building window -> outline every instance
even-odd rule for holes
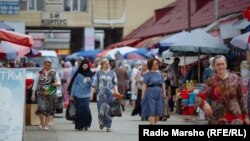
[[[64,11],[71,11],[71,0],[64,0]]]
[[[28,7],[27,5],[28,9],[29,10],[36,10],[36,0],[27,0],[27,3]]]
[[[27,0],[21,0],[20,3],[20,10],[27,10]]]
[[[87,9],[87,0],[64,0],[64,11],[70,11],[85,12]]]
[[[78,11],[79,7],[78,9],[79,4],[77,3],[80,1],[76,0],[73,0],[73,11]]]
[[[44,9],[44,0],[35,0],[38,2],[36,4],[37,8],[36,6],[37,9],[35,10],[39,11],[43,11]]]
[[[43,11],[44,4],[44,0],[21,0],[20,3],[20,9],[23,10],[32,10],[39,11]]]
[[[81,11],[87,11],[87,3],[88,5],[87,0],[79,0],[81,1],[80,10]]]

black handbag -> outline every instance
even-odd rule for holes
[[[118,99],[115,99],[110,105],[110,116],[113,117],[121,117],[122,115],[121,107],[120,103]]]

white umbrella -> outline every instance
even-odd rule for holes
[[[236,47],[240,48],[241,49],[246,49],[250,46],[249,45],[248,39],[250,35],[250,32],[248,32],[246,33],[233,38],[230,43]]]
[[[206,32],[205,30],[201,29],[197,29],[192,31],[191,30],[190,34],[185,35],[182,39],[170,46],[170,51],[175,52],[184,52],[188,53],[192,52],[194,53],[198,53],[199,58],[200,56],[200,54],[227,54],[230,49],[225,46],[223,42],[215,37],[214,37]],[[197,60],[199,61],[198,66],[198,81],[200,81],[200,58]]]
[[[168,38],[166,38],[163,40],[159,41],[160,48],[161,47],[168,47],[173,44],[177,42],[182,39],[184,38],[182,37],[186,37],[189,33],[190,32],[182,31],[184,32],[177,33],[173,35]]]
[[[223,42],[215,37],[214,37],[206,32],[205,30],[201,29],[197,29],[192,31],[188,34],[182,37],[182,39],[176,42],[172,45],[171,44],[170,50],[174,52],[191,52],[207,54],[227,54],[227,53],[230,49],[225,46]]]
[[[138,49],[131,47],[126,46],[117,48],[111,50],[106,53],[105,57],[109,57],[113,59],[115,59],[115,54],[120,53],[122,55],[123,55],[130,52],[137,50]]]

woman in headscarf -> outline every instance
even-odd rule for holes
[[[40,123],[39,128],[43,128],[44,130],[48,130],[48,126],[50,119],[50,117],[54,115],[56,103],[57,94],[56,96],[57,87],[61,85],[60,79],[58,73],[53,69],[52,68],[52,62],[50,59],[46,59],[44,62],[44,67],[38,74],[34,81],[34,84],[32,90],[33,90],[32,97],[31,97],[34,102],[36,98],[35,94],[37,90],[37,94],[38,108],[36,112],[36,115],[38,115],[40,119]]]
[[[91,86],[93,78],[93,73],[90,69],[88,60],[84,59],[79,66],[78,70],[77,70],[72,79],[70,83],[69,88],[71,95],[71,99],[74,100],[76,108],[76,112],[75,129],[79,130],[83,130],[83,127],[85,131],[87,131],[89,127],[90,128],[92,120],[91,112],[89,107],[90,101],[90,94]]]
[[[67,90],[68,87],[70,82],[71,77],[72,65],[68,60],[64,65],[65,68],[63,70],[62,78],[60,79],[65,80],[65,83],[62,82],[62,92],[64,96],[64,105],[67,107],[69,105],[70,97],[69,99],[70,95],[69,92]]]
[[[109,60],[107,59],[103,59],[101,62],[101,70],[100,70],[97,72],[96,73],[93,84],[92,83],[91,99],[93,99],[94,90],[95,91],[97,91],[97,98],[98,116],[100,129],[102,129],[105,127],[107,127],[107,132],[111,132],[112,116],[111,118],[110,111],[110,106],[111,104],[114,100],[114,94],[116,94],[120,95],[120,93],[118,91],[117,82],[117,78],[116,73],[112,70],[110,68]]]

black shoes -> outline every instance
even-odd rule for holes
[[[83,128],[86,130],[84,131],[88,131],[88,127]]]
[[[76,130],[81,131],[83,130],[83,128],[79,128]]]
[[[82,131],[83,129],[83,128],[78,128],[75,130]],[[84,127],[85,132],[86,131],[88,131],[88,127]]]

